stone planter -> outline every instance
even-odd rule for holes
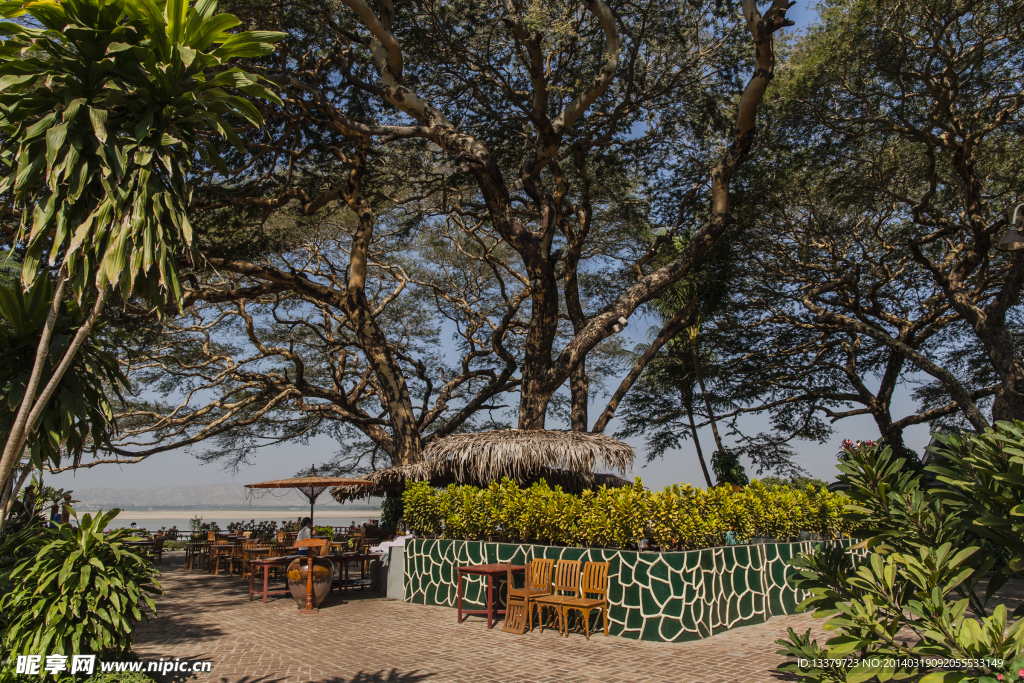
[[[791,614],[804,596],[787,582],[793,571],[787,562],[801,552],[809,552],[817,545],[839,545],[848,548],[853,544],[849,539],[814,543],[768,543],[716,547],[686,552],[641,551],[609,548],[586,548],[439,539],[411,539],[404,548],[405,602],[456,607],[458,566],[515,561],[517,565],[534,558],[609,562],[609,629],[612,636],[663,642],[673,642],[700,639],[740,626],[761,623],[775,615]],[[482,609],[486,601],[486,583],[471,577],[463,581],[463,609]],[[497,587],[495,600],[504,603],[504,588]]]

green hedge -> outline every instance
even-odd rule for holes
[[[701,489],[688,485],[673,485],[659,492],[647,491],[638,478],[631,488],[604,488],[573,495],[539,482],[525,489],[507,479],[483,489],[467,485],[453,485],[437,490],[425,482],[409,483],[404,494],[404,518],[411,529],[420,534],[434,534],[450,538],[482,538],[493,536],[513,541],[560,545],[629,548],[643,539],[660,550],[688,550],[723,545],[730,530],[740,544],[754,537],[767,537],[783,541],[805,531],[835,538],[850,534],[852,527],[842,518],[845,496],[809,485],[803,491],[781,486],[766,487],[755,481],[739,492],[725,487]]]

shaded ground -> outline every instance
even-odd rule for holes
[[[550,682],[611,683],[709,683],[777,681],[783,678],[775,669],[783,660],[774,641],[785,636],[788,626],[802,632],[809,627],[820,642],[827,639],[819,621],[808,615],[777,617],[764,624],[739,628],[702,641],[673,644],[642,642],[598,635],[586,641],[581,633],[562,639],[554,629],[517,635],[502,632],[500,623],[488,631],[485,619],[471,617],[458,626],[454,609],[405,604],[371,592],[349,594],[344,601],[332,593],[316,616],[300,616],[291,597],[281,596],[267,603],[247,601],[247,584],[237,578],[184,570],[180,552],[165,554],[162,583],[167,594],[158,601],[159,618],[140,626],[134,649],[143,660],[176,659],[212,662],[212,672],[187,679],[179,675],[156,676],[160,681],[183,680],[236,683],[310,682],[317,683],[476,683]]]

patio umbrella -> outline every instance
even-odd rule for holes
[[[337,477],[330,477],[316,476],[315,465],[310,476],[270,481],[246,485],[247,489],[297,489],[310,503],[310,510],[311,528],[315,502],[322,493],[329,488],[343,485],[357,487],[372,487],[373,483],[360,479]]]
[[[603,435],[569,431],[543,430],[497,430],[490,432],[456,434],[430,443],[424,450],[425,460],[411,465],[390,468],[367,474],[362,479],[376,485],[372,490],[343,485],[331,490],[331,495],[340,502],[403,489],[406,481],[428,481],[435,486],[444,486],[450,483],[467,483],[483,487],[507,477],[521,485],[527,485],[542,479],[573,493],[602,486],[619,487],[632,483],[615,475],[592,472],[597,467],[615,469],[622,473],[633,463],[634,451],[629,445]]]

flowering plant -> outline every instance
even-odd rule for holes
[[[277,528],[277,522],[270,520],[262,520],[258,522],[253,519],[247,522],[243,521],[229,523],[227,527],[227,531],[238,532],[242,532],[246,531],[251,532],[255,535],[265,535],[272,534]]]
[[[837,456],[839,460],[849,460],[851,454],[859,452],[864,449],[876,447],[877,442],[873,440],[867,440],[863,441],[859,440],[844,439],[842,442],[842,449]]]

